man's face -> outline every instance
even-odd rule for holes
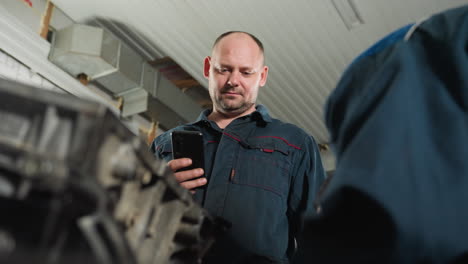
[[[267,77],[268,69],[263,63],[263,55],[260,49],[253,39],[248,35],[240,33],[233,33],[220,40],[213,50],[211,58],[208,56],[205,60],[204,74],[209,81],[209,91],[213,104],[214,110],[225,114],[238,115],[254,109],[259,87],[264,86]]]

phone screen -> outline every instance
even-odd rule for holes
[[[173,159],[184,158],[188,158],[192,159],[192,165],[179,170],[179,171],[186,170],[190,170],[196,168],[200,168],[204,169],[204,158],[203,137],[203,133],[196,131],[173,131],[171,134],[172,147],[173,153]]]

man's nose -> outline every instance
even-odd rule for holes
[[[239,83],[240,73],[236,71],[233,71],[230,75],[227,83],[230,87],[231,86],[235,87],[239,85]]]

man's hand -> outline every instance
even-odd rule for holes
[[[207,181],[205,177],[198,178],[204,174],[203,169],[199,168],[194,169],[185,171],[175,172],[178,170],[186,167],[192,165],[192,160],[188,158],[182,158],[178,159],[175,159],[168,162],[168,165],[174,173],[176,179],[183,188],[190,190],[200,186],[206,185]],[[199,179],[193,179],[197,178]]]

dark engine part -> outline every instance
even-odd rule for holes
[[[115,115],[103,106],[66,95],[54,93],[0,79],[0,203],[2,215],[0,219],[0,263],[113,263],[197,263],[213,242],[215,234],[223,228],[193,201],[189,192],[180,187],[162,161],[156,160],[142,141],[128,130]]]

